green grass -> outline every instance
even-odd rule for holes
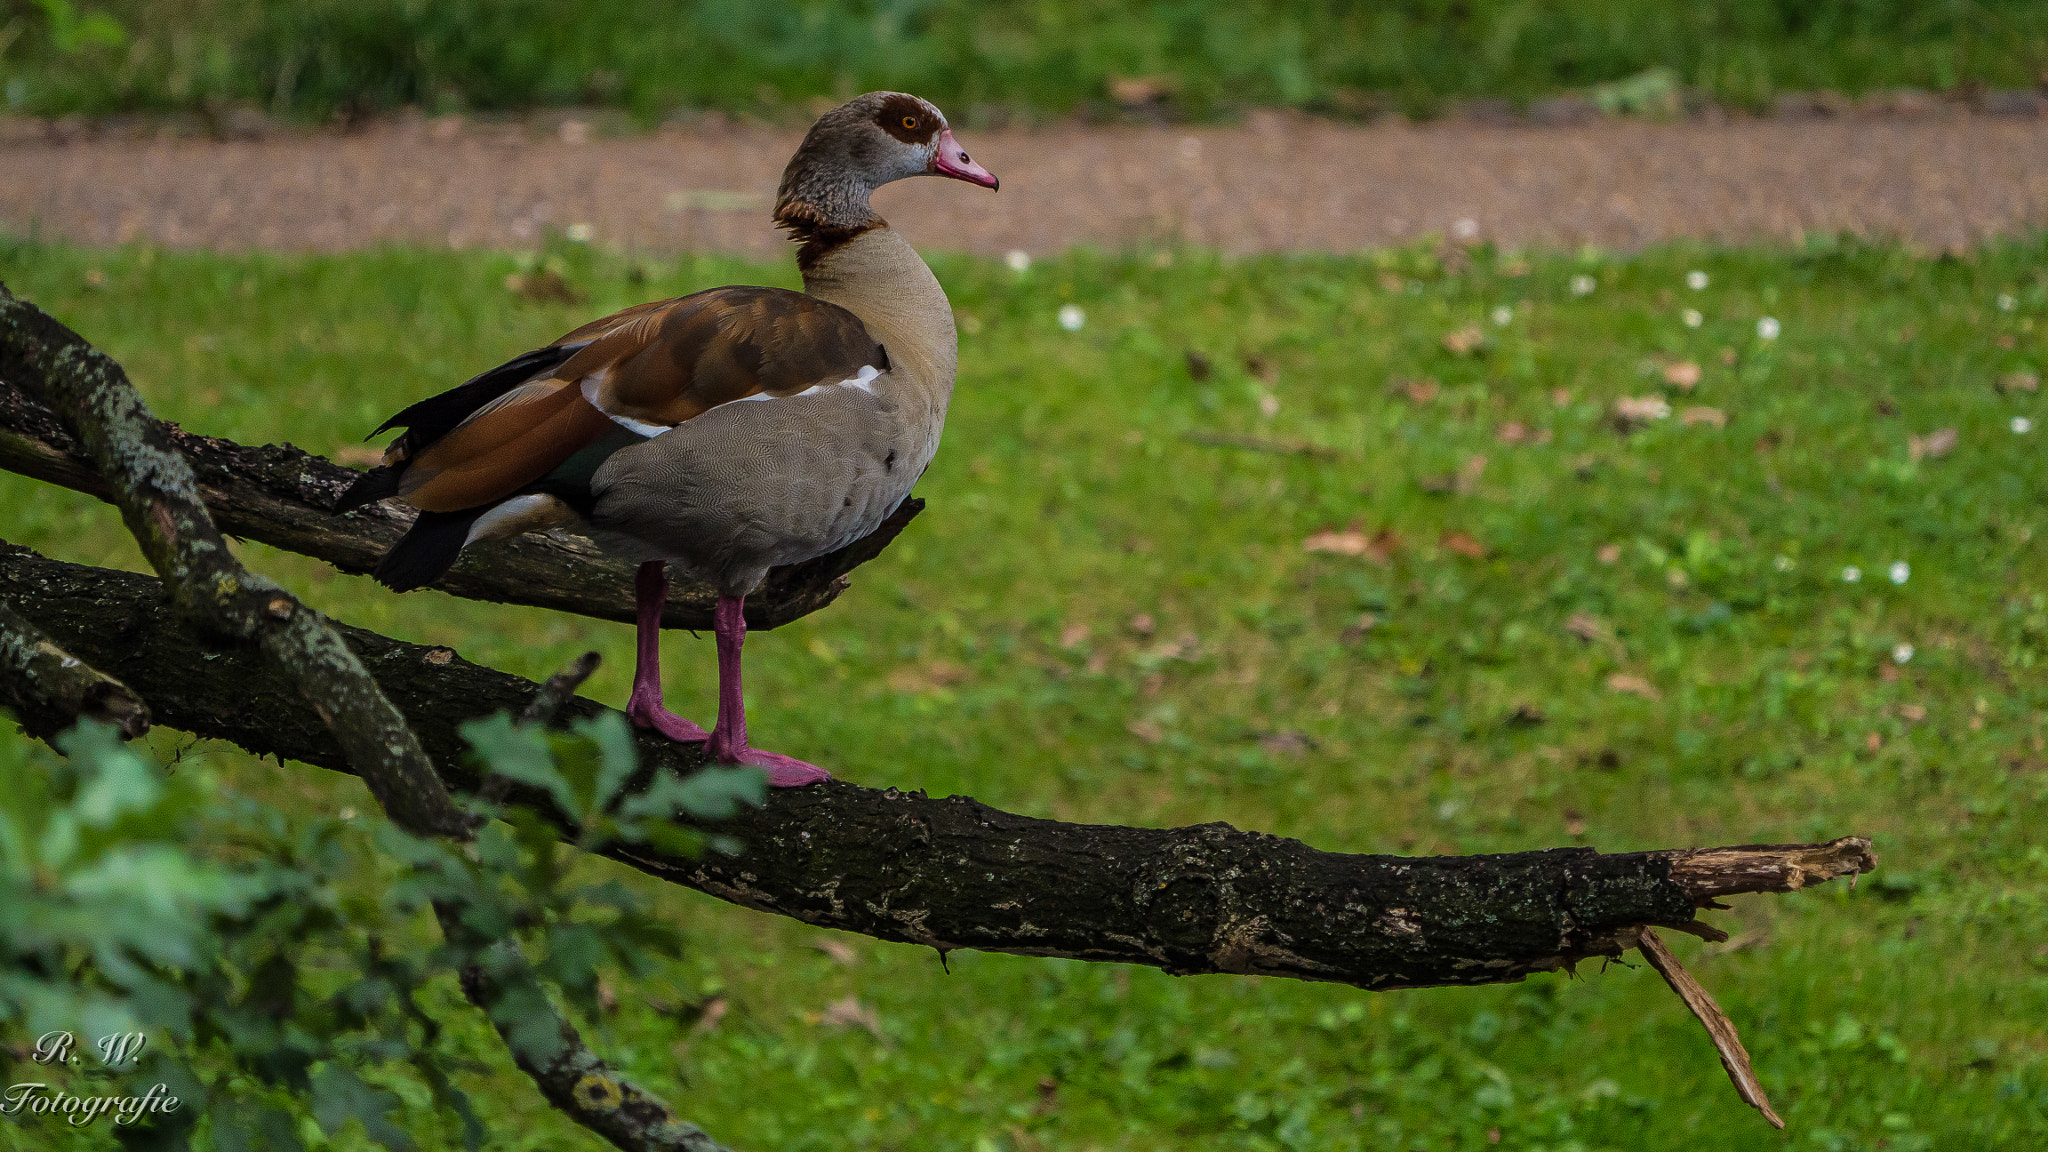
[[[1428,115],[1452,99],[1489,96],[1521,100],[1668,67],[1683,81],[1735,106],[1766,107],[1779,90],[2034,86],[2048,67],[2048,7],[2037,0],[1727,0],[1674,6],[1615,0],[1425,0],[1329,4],[1290,0],[1123,0],[1113,3],[934,0],[758,4],[721,0],[290,0],[97,0],[34,0],[0,25],[0,84],[8,106],[48,114],[178,108],[213,113],[238,100],[307,119],[410,105],[445,111],[573,104],[613,104],[650,123],[683,106],[782,114],[790,105],[882,87],[913,89],[973,123],[999,111],[1028,115],[1105,108],[1115,78],[1166,77],[1178,110],[1198,117],[1229,113],[1248,105],[1283,105],[1354,114],[1391,105]]]
[[[1159,826],[1220,819],[1349,852],[1472,853],[1584,843],[1609,851],[1872,834],[1884,867],[1858,886],[1743,900],[1708,918],[1751,942],[1727,954],[1674,943],[1737,1021],[1790,1134],[1779,1137],[1737,1102],[1697,1025],[1647,969],[1594,966],[1509,987],[1391,993],[955,952],[948,976],[932,952],[845,936],[850,965],[808,947],[820,933],[680,890],[656,893],[696,945],[663,979],[626,985],[592,1039],[624,1066],[738,1149],[1485,1149],[1674,1149],[2033,1149],[2048,1139],[2048,854],[2038,832],[2048,815],[2048,539],[2048,403],[1995,381],[2048,366],[2048,243],[2035,239],[1935,261],[1892,247],[1825,242],[1794,251],[1663,247],[1630,257],[1474,252],[1448,269],[1434,250],[1229,261],[1201,251],[1073,254],[1018,275],[990,261],[934,260],[962,318],[962,373],[943,452],[920,489],[931,509],[827,611],[749,643],[754,736],[862,783],[960,794],[1038,816]],[[592,300],[580,309],[523,305],[501,286],[514,255],[393,250],[323,257],[85,250],[20,243],[0,249],[0,277],[124,360],[158,413],[209,433],[334,451],[399,407],[615,306],[728,281],[795,282],[792,269],[701,258],[657,264],[565,246],[554,257]],[[336,617],[536,678],[592,646],[608,658],[587,694],[622,704],[630,668],[629,629],[569,616],[382,589],[254,545],[246,557]],[[70,560],[137,566],[116,515],[89,499],[0,476],[6,538]],[[546,1110],[451,991],[447,1011],[491,1069],[473,1081],[505,1149],[595,1147]],[[368,806],[353,780],[205,747],[235,785],[287,806]],[[709,639],[667,639],[671,702],[706,720],[714,681]],[[1608,417],[1616,398],[1654,394],[1726,414],[1725,429],[1668,418],[1623,436]],[[1390,560],[1303,551],[1305,537],[1351,525],[1401,538]],[[1197,444],[1189,433],[1314,442],[1333,455],[1279,454]],[[731,1006],[719,1026],[686,1040],[675,1010],[715,993]],[[877,1012],[880,1036],[819,1021],[848,995]],[[422,1109],[405,1120],[429,1147],[451,1147],[453,1124]],[[1953,452],[1914,462],[1908,437],[1955,428]],[[1690,395],[1664,383],[1660,365],[1687,359],[1704,369]],[[1582,642],[1566,626],[1580,612],[1611,624],[1615,642]],[[1486,342],[1458,356],[1441,339],[1471,324]],[[1642,676],[1660,699],[1609,689],[1614,673]],[[1066,302],[1087,310],[1078,333],[1054,321]],[[1436,381],[1426,404],[1389,385]]]

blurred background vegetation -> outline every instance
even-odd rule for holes
[[[0,85],[9,111],[43,115],[215,110],[237,103],[308,121],[401,107],[490,112],[554,105],[613,105],[650,124],[684,108],[778,114],[881,86],[939,93],[971,123],[1147,106],[1189,118],[1219,117],[1246,106],[1288,106],[1340,115],[1437,114],[1449,101],[1497,97],[1519,102],[1655,72],[1732,107],[1763,108],[1782,91],[2035,87],[2048,71],[2048,5],[2036,0],[1725,0],[1663,5],[1617,0],[1393,0],[1386,2],[1159,0],[863,0],[760,4],[737,0],[308,0],[0,0]]]

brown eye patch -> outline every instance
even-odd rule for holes
[[[877,116],[877,123],[893,137],[907,144],[920,145],[927,143],[936,135],[937,122],[915,98],[898,95],[885,101]]]

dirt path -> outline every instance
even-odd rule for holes
[[[971,133],[965,143],[1005,181],[1000,195],[927,180],[886,188],[876,202],[918,244],[988,253],[1179,240],[1237,250],[1370,248],[1440,230],[1466,216],[1501,243],[1630,247],[1677,236],[1741,239],[1844,230],[1896,235],[1940,249],[2048,225],[2048,119],[1843,120],[1629,123],[1550,128],[1450,124],[1360,127],[1261,115],[1243,127],[1058,129]],[[768,254],[782,249],[765,207],[797,133],[768,129],[728,129],[576,142],[521,130],[424,121],[388,124],[357,135],[303,135],[240,143],[117,141],[0,144],[0,223],[96,245],[144,238],[175,247],[334,249],[387,242],[518,248],[549,228],[588,223],[598,242],[661,253],[692,247]]]

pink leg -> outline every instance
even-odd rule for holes
[[[719,668],[719,703],[717,723],[709,739],[709,752],[714,759],[725,764],[752,764],[766,769],[771,787],[795,787],[814,783],[830,778],[825,770],[777,753],[750,750],[747,742],[741,672],[741,654],[745,631],[742,597],[721,596],[715,609],[714,622]]]
[[[706,741],[710,736],[699,726],[666,710],[663,706],[660,678],[659,631],[668,585],[663,560],[643,562],[636,574],[636,665],[634,682],[627,709],[628,719],[637,727],[650,728],[676,742]]]

